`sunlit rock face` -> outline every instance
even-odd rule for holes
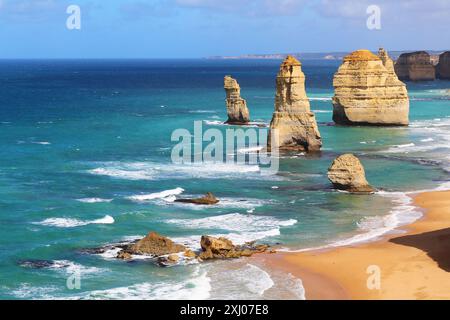
[[[334,75],[333,84],[335,90],[335,94],[333,98],[333,119],[335,123],[342,125],[408,125],[409,121],[409,100],[405,84],[398,79],[394,70],[394,64],[384,49],[379,49],[378,56],[367,50],[358,50],[345,57],[342,64]]]
[[[227,124],[234,124],[238,125],[243,124],[247,124],[250,120],[249,112],[247,106],[245,99],[241,98],[240,93],[240,86],[236,80],[229,76],[225,76],[224,81],[224,88],[226,92],[226,104],[228,117]]]
[[[268,146],[269,150],[276,145],[281,150],[304,151],[311,152],[320,150],[322,143],[315,116],[310,109],[310,104],[305,89],[305,76],[301,68],[301,63],[294,57],[288,56],[281,65],[276,81],[276,88],[275,109],[270,126],[269,141]],[[273,134],[276,138],[272,144],[271,138]]]

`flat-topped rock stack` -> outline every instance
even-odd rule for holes
[[[279,150],[305,151],[310,152],[320,150],[322,143],[314,113],[311,112],[310,105],[305,89],[305,76],[301,68],[301,64],[297,59],[292,56],[287,56],[281,65],[276,81],[276,88],[275,109],[270,126],[268,145],[269,150],[275,146],[272,145],[271,136],[275,133],[278,138],[276,143]]]
[[[350,54],[345,57],[342,64],[334,75],[333,84],[335,90],[335,94],[333,98],[333,119],[335,123],[343,125],[408,125],[409,121],[409,100],[405,84],[398,79],[394,70],[393,62],[384,49],[380,49],[378,56],[367,50],[358,50]]]
[[[439,56],[439,62],[436,67],[436,76],[440,79],[450,79],[450,51],[446,51]]]
[[[436,77],[435,68],[431,61],[430,55],[424,51],[415,51],[417,52],[405,53],[400,55],[395,64],[395,71],[397,75],[400,80],[421,81],[435,80]]]
[[[237,81],[230,76],[225,76],[224,81],[224,88],[226,92],[226,104],[228,117],[227,124],[234,124],[238,125],[247,124],[250,120],[249,112],[247,106],[245,99],[241,98],[240,93],[240,87]]]

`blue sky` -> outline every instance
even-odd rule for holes
[[[218,55],[235,55],[261,53],[347,51],[365,48],[375,50],[381,45],[389,50],[450,49],[450,0],[232,0],[34,0],[0,0],[0,58],[191,58]],[[66,25],[66,8],[71,4],[79,5],[82,13],[82,30],[67,30]],[[367,15],[366,10],[371,3],[381,7],[381,30],[369,30],[366,26]]]

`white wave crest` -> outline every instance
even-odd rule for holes
[[[141,195],[136,195],[128,197],[128,199],[139,202],[143,202],[152,200],[157,199],[161,199],[165,200],[169,202],[172,202],[176,199],[172,196],[178,195],[184,192],[184,188],[177,187],[177,188],[149,194]]]
[[[112,199],[94,198],[81,198],[76,200],[83,203],[108,203],[114,200]]]
[[[211,287],[210,279],[205,272],[201,272],[199,268],[196,270],[192,278],[186,280],[178,281],[151,283],[143,283],[137,284],[130,286],[116,288],[105,290],[92,291],[81,299],[94,299],[133,300],[200,300],[209,299]]]
[[[103,217],[104,218],[89,221],[85,221],[72,218],[49,218],[44,220],[40,222],[34,222],[33,224],[39,225],[56,227],[63,228],[69,228],[89,225],[90,224],[112,224],[115,222],[113,217],[107,215]]]
[[[148,162],[127,162],[123,163],[117,162],[107,162],[101,167],[89,170],[87,172],[94,175],[102,175],[116,178],[132,180],[148,180],[171,179],[202,178],[233,178],[244,175],[248,178],[263,178],[259,165],[251,165],[232,163],[210,163],[206,162],[198,164],[197,163],[187,164],[164,164]]]

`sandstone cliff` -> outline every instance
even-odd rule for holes
[[[400,81],[395,74],[393,62],[384,49],[380,49],[378,56],[367,50],[359,50],[352,53],[345,57],[342,64],[334,75],[333,84],[335,90],[335,94],[333,98],[333,119],[337,124],[348,125],[408,125],[409,109],[409,100],[405,84]]]
[[[395,65],[395,71],[399,79],[404,80],[418,81],[433,80],[435,79],[435,68],[431,61],[430,56],[427,52],[423,51],[416,51],[418,52],[407,53],[401,54],[398,59]]]
[[[275,109],[270,126],[268,145],[269,150],[273,147],[271,141],[271,135],[273,134],[278,137],[276,144],[280,150],[309,151],[316,151],[320,150],[322,143],[315,116],[310,109],[310,104],[305,92],[305,77],[301,69],[301,63],[295,58],[288,55],[281,65],[276,81],[276,88]]]
[[[345,154],[336,158],[333,162],[328,171],[328,177],[331,182],[336,189],[342,190],[354,193],[370,193],[374,192],[374,188],[370,186],[365,176],[365,171],[361,163],[357,157],[351,154]]]
[[[228,116],[226,123],[231,124],[247,124],[250,120],[249,112],[247,106],[246,101],[240,95],[240,86],[236,80],[229,76],[225,76],[224,81],[224,88],[226,92],[226,104]]]
[[[441,79],[450,79],[450,51],[446,51],[439,56],[439,62],[436,68],[437,77]]]

